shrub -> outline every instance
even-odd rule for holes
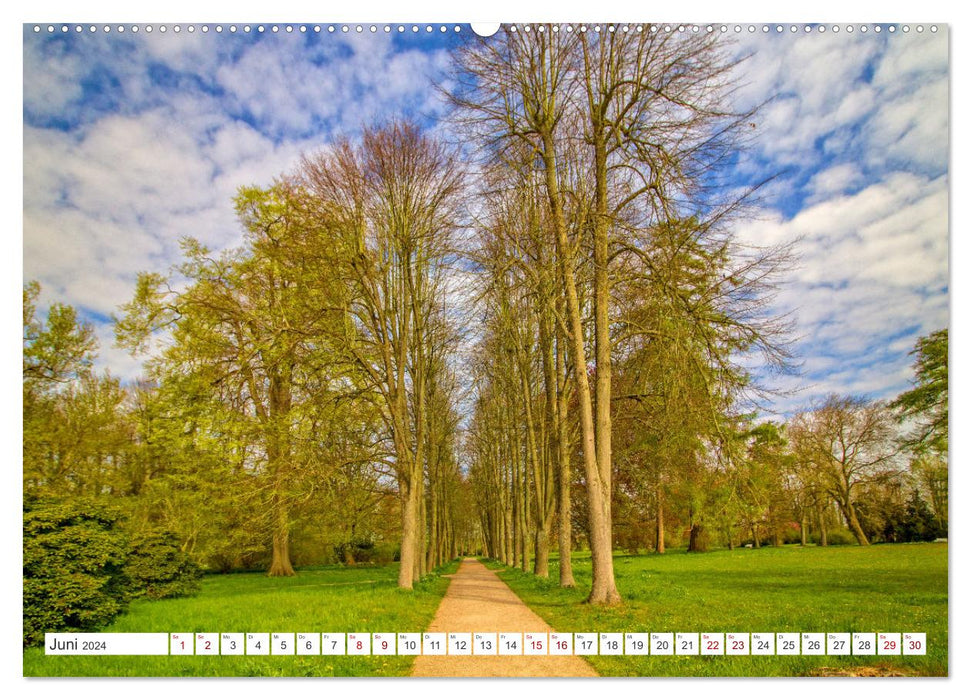
[[[790,522],[783,526],[781,537],[783,544],[797,544],[801,543],[801,531],[798,523]]]
[[[368,539],[359,540],[341,543],[334,548],[335,555],[340,562],[349,565],[361,563],[372,563],[374,560],[374,552],[375,546],[374,542]]]
[[[827,545],[846,545],[857,544],[857,540],[849,530],[844,529],[835,529],[827,530]],[[819,532],[814,530],[807,536],[807,541],[816,545],[820,544],[820,539]]]
[[[170,531],[154,530],[143,533],[135,534],[131,539],[128,561],[124,569],[129,581],[129,591],[132,596],[142,596],[153,599],[169,598],[190,595],[198,590],[201,573],[200,569],[180,548],[177,536]]]
[[[165,598],[191,594],[198,589],[199,569],[180,549],[175,533],[154,530],[128,537],[121,527],[119,511],[88,499],[43,499],[27,495],[24,501],[23,526],[23,641],[25,647],[42,641],[45,632],[95,631],[105,626],[126,609],[133,597]]]
[[[385,543],[376,545],[373,551],[373,563],[383,565],[398,561],[398,543]]]
[[[828,545],[848,545],[857,544],[857,541],[854,535],[847,529],[840,529],[827,532]]]
[[[43,641],[44,632],[97,630],[125,610],[129,595],[124,566],[127,554],[126,537],[118,527],[119,515],[117,511],[87,500],[59,501],[26,497],[24,502],[23,525],[23,646]]]

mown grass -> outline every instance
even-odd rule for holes
[[[194,597],[156,601],[137,601],[103,632],[420,632],[426,630],[450,581],[442,576],[457,571],[458,559],[433,572],[408,592],[396,588],[398,566],[324,567],[303,569],[293,578],[273,578],[257,573],[215,575],[204,577],[200,592]],[[414,659],[409,656],[171,656],[167,657],[149,656],[46,656],[40,647],[24,650],[23,667],[24,676],[141,676],[398,676],[407,674]]]
[[[928,655],[899,657],[781,656],[690,657],[686,656],[595,656],[587,658],[602,676],[796,676],[826,674],[825,669],[875,669],[876,673],[898,672],[907,675],[946,676],[948,672],[948,605],[947,544],[907,544],[864,547],[783,547],[687,554],[682,550],[661,555],[615,556],[615,578],[624,602],[608,608],[583,604],[591,586],[590,555],[575,554],[573,560],[577,589],[563,589],[558,586],[558,562],[552,562],[549,581],[488,561],[524,602],[558,631],[571,632],[926,632]]]

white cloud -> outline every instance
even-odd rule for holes
[[[44,70],[32,71],[29,75],[25,74],[23,100],[24,108],[27,112],[46,116],[60,114],[69,103],[80,98],[82,90],[77,78],[82,66],[81,57],[66,52],[64,44],[55,44],[43,45],[36,42],[24,41],[24,65],[44,65]]]
[[[948,81],[946,77],[939,77],[895,98],[884,101],[867,126],[871,142],[871,157],[874,163],[910,163],[932,172],[939,172],[946,167],[948,155]]]
[[[872,394],[882,398],[900,391],[911,370],[907,355],[918,337],[948,325],[949,313],[947,301],[948,259],[947,178],[931,180],[908,173],[894,173],[852,195],[841,195],[842,188],[789,220],[768,212],[757,225],[739,227],[739,236],[755,245],[799,239],[800,266],[792,272],[776,299],[776,311],[794,313],[798,324],[797,354],[803,361],[802,378],[775,382],[781,388],[806,387],[805,393],[778,405],[797,407],[813,397],[834,391]],[[843,182],[852,171],[820,172],[820,181]]]
[[[735,97],[740,107],[754,106],[772,97],[755,119],[759,137],[754,151],[742,165],[750,171],[756,162],[759,172],[786,173],[764,192],[767,198],[788,207],[804,198],[811,204],[820,199],[821,172],[844,165],[829,176],[848,173],[854,167],[862,178],[848,186],[878,179],[890,170],[915,171],[934,177],[946,171],[948,150],[948,73],[947,34],[836,34],[829,32],[793,36],[743,35],[737,52],[755,52],[755,58],[740,65],[737,78],[744,84]]]
[[[859,184],[863,182],[863,174],[856,163],[842,163],[816,173],[810,180],[806,188],[811,192],[809,201],[813,202],[835,194],[841,194],[855,188]]]
[[[741,64],[738,79],[745,84],[735,98],[740,106],[755,106],[770,97],[774,97],[757,121],[762,154],[780,164],[802,163],[815,140],[861,117],[866,110],[869,96],[860,83],[868,63],[880,50],[880,42],[867,37],[861,39],[830,34],[782,37],[760,35],[744,36],[739,45],[739,53],[756,52],[755,58]]]
[[[881,56],[873,77],[873,84],[906,93],[908,86],[925,79],[929,75],[947,75],[949,70],[948,47],[949,35],[945,24],[938,33],[899,33],[888,44]]]
[[[42,282],[44,304],[56,300],[74,305],[96,318],[109,315],[131,297],[136,273],[143,270],[166,272],[179,258],[178,239],[190,234],[216,250],[239,244],[241,237],[231,201],[240,185],[264,185],[296,164],[301,153],[323,147],[331,127],[354,133],[362,124],[408,107],[423,109],[436,103],[430,80],[444,66],[445,52],[393,51],[389,36],[267,36],[256,39],[223,36],[142,34],[121,36],[70,37],[49,43],[31,35],[25,37],[25,105],[32,118],[24,126],[24,277]],[[111,346],[111,329],[104,323],[96,328],[102,341],[101,363],[127,379],[137,373],[137,365]],[[86,96],[80,85],[91,76],[116,86],[109,92]],[[166,75],[163,87],[152,81],[160,70]],[[51,120],[61,120],[56,128],[41,127]]]

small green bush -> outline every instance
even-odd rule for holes
[[[783,528],[781,536],[783,544],[797,544],[801,543],[801,531],[798,523],[786,523]]]
[[[157,599],[186,596],[198,592],[201,569],[181,550],[176,534],[169,531],[155,530],[136,534],[131,538],[128,560],[124,570],[129,580],[129,592],[133,596]]]
[[[839,529],[827,533],[828,545],[848,545],[857,544],[857,541],[855,537],[849,530],[843,529]]]
[[[932,541],[939,537],[946,537],[947,533],[937,522],[927,503],[920,496],[915,489],[906,503],[902,504],[887,516],[883,530],[880,534],[883,542],[911,542]]]
[[[129,596],[124,566],[127,556],[127,539],[118,526],[119,512],[88,500],[60,501],[27,497],[24,502],[23,527],[23,640],[25,647],[43,641],[44,632],[95,630],[107,624],[125,609]]]

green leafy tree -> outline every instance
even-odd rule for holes
[[[45,320],[37,318],[36,302],[40,292],[40,286],[33,282],[24,288],[23,385],[23,480],[25,492],[64,495],[71,494],[95,496],[124,493],[125,487],[119,478],[128,463],[132,428],[127,418],[126,393],[118,380],[107,374],[96,374],[91,367],[98,347],[91,327],[80,321],[73,307],[57,303],[51,306]]]
[[[49,308],[46,322],[37,319],[37,302],[40,292],[40,286],[35,280],[26,285],[23,291],[23,374],[26,391],[28,387],[33,391],[43,391],[75,379],[90,370],[97,345],[92,327],[80,321],[76,311],[72,306],[56,303]]]
[[[382,433],[390,444],[388,463],[393,468],[401,507],[401,562],[398,585],[409,590],[427,567],[424,492],[432,425],[429,418],[431,387],[435,370],[434,347],[440,342],[448,321],[444,313],[445,273],[458,220],[463,180],[457,153],[413,124],[393,123],[381,128],[366,129],[359,146],[343,140],[331,149],[304,160],[299,174],[308,210],[312,211],[324,245],[339,252],[330,269],[346,293],[342,331],[337,336],[342,356],[353,369],[350,384],[357,393],[371,397],[378,408]]]
[[[239,449],[244,471],[259,476],[259,488],[265,496],[264,516],[259,523],[273,542],[269,575],[294,575],[290,554],[290,536],[295,504],[307,494],[302,477],[318,462],[306,459],[300,437],[332,403],[321,396],[331,394],[339,372],[333,368],[333,346],[328,343],[343,322],[342,287],[324,271],[322,256],[331,248],[322,231],[309,220],[290,184],[280,181],[268,189],[242,188],[236,199],[236,209],[246,235],[244,247],[215,256],[192,238],[182,241],[186,260],[175,272],[189,283],[178,291],[161,274],[141,273],[134,299],[126,305],[116,327],[119,343],[135,352],[144,350],[159,332],[171,331],[171,342],[149,365],[155,379],[162,383],[167,376],[195,376],[225,404],[243,427],[248,450]]]
[[[926,452],[916,456],[911,460],[910,469],[921,491],[927,498],[933,511],[938,529],[946,536],[948,525],[948,463],[946,455],[942,455],[931,452]]]
[[[254,568],[260,564],[267,550],[266,543],[265,503],[259,496],[266,490],[251,454],[260,444],[250,436],[250,424],[223,400],[202,375],[164,375],[160,385],[144,382],[133,390],[132,415],[135,431],[132,465],[128,472],[132,496],[129,528],[133,533],[147,532],[160,527],[177,534],[180,549],[207,568],[221,571],[236,568]]]
[[[906,446],[918,452],[930,451],[940,454],[946,454],[948,449],[948,330],[945,328],[920,338],[911,354],[916,355],[914,388],[903,393],[894,400],[892,406],[900,411],[902,419],[914,419],[917,423],[916,430],[906,438]]]

